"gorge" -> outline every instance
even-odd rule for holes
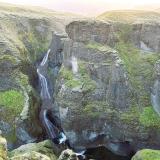
[[[35,9],[31,10],[14,7],[10,9],[6,6],[0,7],[0,74],[0,128],[3,137],[5,137],[8,143],[8,148],[5,147],[5,140],[0,137],[0,146],[2,141],[3,157],[5,157],[8,149],[8,158],[15,160],[27,158],[34,159],[33,157],[42,157],[46,160],[57,160],[61,152],[61,160],[68,154],[76,159],[80,155],[85,155],[88,159],[107,160],[117,160],[121,159],[128,160],[133,156],[132,160],[149,160],[142,157],[150,154],[159,155],[160,143],[159,131],[160,127],[159,106],[160,102],[159,97],[159,77],[160,41],[159,37],[160,29],[159,12],[142,12],[136,11],[126,12],[114,12],[105,13],[95,18],[78,17],[77,15],[58,13],[48,10],[40,12]],[[68,147],[73,151],[64,150]],[[44,141],[49,138],[52,141]],[[126,17],[126,13],[131,16]]]

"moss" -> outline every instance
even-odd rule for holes
[[[138,108],[136,107],[131,107],[129,110],[120,114],[120,121],[121,119],[124,123],[128,124],[135,123],[133,124],[139,123],[139,119],[140,113]]]
[[[129,79],[133,87],[136,94],[139,95],[139,101],[140,105],[145,106],[150,105],[150,95],[148,86],[152,84],[153,78],[154,65],[156,62],[160,57],[159,55],[154,53],[146,54],[141,53],[141,51],[133,46],[131,43],[122,41],[116,44],[116,49],[117,49],[122,60],[125,65],[126,69],[128,72]],[[148,89],[148,93],[147,91]]]
[[[8,61],[12,63],[13,64],[17,64],[17,59],[14,57],[10,55],[4,55],[0,57],[0,62],[3,61],[1,62],[6,61]]]
[[[144,149],[140,151],[136,153],[136,155],[131,159],[134,160],[160,160],[160,151],[158,150]]]
[[[99,117],[104,115],[105,113],[109,114],[108,113],[112,114],[113,112],[113,110],[111,110],[105,101],[93,101],[91,102],[87,102],[87,104],[83,107],[82,112],[86,117],[86,115],[90,118],[99,118]]]
[[[91,42],[87,44],[86,47],[90,49],[94,49],[104,52],[102,51],[107,51],[108,52],[113,51],[113,49],[106,45],[106,46],[103,45],[99,43],[95,42]]]
[[[41,56],[42,53],[46,52],[49,46],[49,41],[46,39],[44,39],[38,35],[39,34],[33,31],[29,31],[31,32],[23,32],[20,34],[19,35],[20,40],[24,43],[27,49],[30,54],[31,61],[36,61],[37,59],[37,55]]]
[[[142,114],[141,112],[140,117],[139,119],[141,124],[145,126],[146,127],[160,128],[160,119],[159,115],[155,112],[153,108],[150,106],[151,107],[146,107],[144,108]]]
[[[76,77],[73,73],[72,70],[68,69],[68,68],[63,66],[60,71],[60,77],[65,80],[65,85],[70,88],[80,87],[81,88],[83,92],[88,92],[92,91],[96,88],[96,84],[90,77],[89,73],[87,71],[85,64],[81,62],[78,63],[79,67],[78,75]]]
[[[18,92],[20,91],[14,90],[8,90],[10,91],[0,92],[0,105],[1,105],[7,108],[8,109],[13,111],[15,115],[16,113],[16,115],[20,113],[21,113],[22,110],[24,105],[24,98],[22,94],[23,93]]]

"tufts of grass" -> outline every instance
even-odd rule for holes
[[[105,46],[99,43],[95,42],[90,42],[92,43],[89,43],[85,46],[90,49],[94,49],[104,52],[106,51],[107,52],[113,51],[113,49],[108,46]]]
[[[13,111],[16,115],[21,113],[22,110],[24,105],[24,99],[23,94],[16,90],[7,90],[9,91],[1,92],[0,93],[0,105],[6,107],[8,109]]]
[[[151,127],[160,128],[160,118],[158,114],[154,111],[153,107],[146,107],[142,110],[144,111],[140,114],[140,118],[139,119],[141,124],[145,126],[146,127]]]

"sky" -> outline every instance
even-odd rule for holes
[[[160,0],[0,0],[0,2],[12,3],[15,4],[26,5],[39,6],[55,10],[55,11],[72,12],[85,15],[92,15],[99,14],[103,12],[108,10],[125,9],[133,9],[140,8],[137,6],[142,6],[142,8],[148,7],[149,8],[153,8],[156,6],[160,6]]]

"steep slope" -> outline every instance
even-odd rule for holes
[[[64,33],[65,24],[69,23],[72,19],[77,16],[69,14],[64,14],[53,12],[47,10],[39,11],[39,9],[32,9],[14,6],[10,6],[2,4],[0,7],[0,111],[0,129],[7,139],[9,143],[9,148],[15,147],[17,145],[37,140],[33,137],[38,137],[39,134],[41,134],[41,129],[38,124],[37,108],[40,104],[40,100],[35,91],[38,85],[38,80],[35,66],[37,61],[37,60],[41,59],[42,55],[47,51],[52,39],[52,32]]]
[[[151,100],[152,89],[155,79],[158,79],[159,75],[156,69],[159,66],[156,62],[160,59],[159,51],[159,20],[153,24],[146,20],[141,23],[130,23],[123,21],[123,23],[118,23],[106,21],[84,21],[72,21],[65,29],[70,39],[65,42],[63,66],[60,71],[56,86],[57,86],[57,91],[55,96],[56,101],[59,106],[63,129],[69,138],[73,146],[78,147],[94,147],[98,144],[107,146],[110,149],[118,154],[125,154],[127,151],[122,147],[125,146],[134,150],[147,147],[159,148],[159,137],[158,135],[160,118],[153,108],[154,105]],[[115,150],[114,146],[120,149]],[[155,92],[159,94],[159,89]]]

